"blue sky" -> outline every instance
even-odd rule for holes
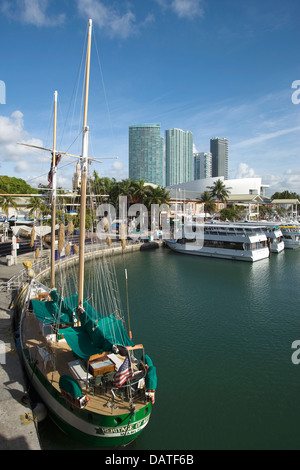
[[[93,163],[91,169],[102,175],[120,179],[128,176],[128,127],[135,124],[160,123],[162,131],[175,127],[193,132],[195,148],[199,151],[209,151],[210,138],[217,136],[229,138],[229,177],[261,176],[265,184],[271,184],[271,192],[286,189],[300,193],[300,83],[300,27],[300,0],[129,0],[0,0],[0,29],[1,47],[0,80],[5,83],[6,93],[5,104],[0,88],[0,173],[23,178],[33,186],[46,181],[51,158],[47,153],[16,146],[19,141],[52,147],[53,94],[56,89],[59,95],[58,118],[58,149],[80,154],[82,77],[80,73],[86,35],[88,18],[92,18],[94,27],[89,115],[91,134],[90,155],[98,157],[119,156],[118,160],[104,160],[103,164]],[[59,184],[70,189],[74,168],[73,159],[63,158],[59,168]]]

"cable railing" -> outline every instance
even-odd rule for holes
[[[112,241],[109,248],[105,240],[96,241],[91,238],[85,246],[85,255],[88,259],[92,255],[96,256],[105,251],[110,253],[117,249],[122,250],[120,241]],[[20,272],[11,277],[8,281],[0,284],[0,292],[6,292],[20,289],[28,279],[27,269],[24,267]],[[48,248],[47,250],[43,250],[41,254],[42,258],[32,262],[32,268],[35,274],[35,278],[39,278],[43,274],[47,275],[50,270],[50,251]],[[63,255],[56,261],[55,266],[64,265],[68,265],[78,261],[78,254]],[[137,244],[136,240],[126,240],[126,246],[138,245]]]

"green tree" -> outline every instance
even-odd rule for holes
[[[245,218],[246,214],[245,207],[241,205],[233,205],[235,206],[225,208],[220,211],[221,218],[224,220],[228,220],[232,221],[241,220]]]
[[[211,214],[216,212],[216,205],[214,197],[213,197],[209,191],[204,191],[198,199],[200,202],[204,204],[204,211],[205,213],[209,213]]]
[[[149,212],[151,209],[151,205],[154,204],[158,204],[160,205],[165,204],[169,204],[170,198],[170,194],[165,187],[159,187],[161,186],[156,187],[148,186],[147,188],[146,195],[144,201],[144,203],[148,210]]]
[[[48,208],[47,206],[41,197],[37,196],[32,196],[34,197],[31,197],[28,204],[27,203],[27,208],[30,209],[29,212],[29,217],[35,216],[35,218],[39,218],[47,212],[48,212]]]
[[[133,203],[144,203],[144,201],[147,195],[147,190],[150,186],[145,185],[145,180],[141,179],[137,181],[133,180],[132,183],[132,199]]]
[[[11,196],[3,194],[3,195],[0,196],[0,205],[5,213],[8,220],[9,214],[9,209],[12,208],[18,211],[18,206],[15,198]]]
[[[106,199],[111,200],[113,196],[114,189],[117,182],[114,178],[111,179],[107,177],[104,177],[100,178],[98,172],[94,170],[93,174],[93,178],[90,178],[89,183],[90,192],[95,194],[96,195],[107,195]],[[103,198],[99,197],[96,196],[96,201],[99,202],[103,202]]]
[[[157,205],[162,206],[160,205],[165,204],[169,205],[170,203],[170,194],[168,190],[166,188],[157,186],[158,187],[148,186],[146,189],[146,194],[143,202],[146,207],[148,211],[148,227],[151,228],[151,206],[153,205]]]
[[[26,194],[39,193],[38,189],[33,188],[24,181],[23,179],[19,178],[4,176],[0,175],[0,193],[17,194]]]
[[[210,191],[211,196],[219,201],[223,202],[227,202],[228,199],[230,194],[230,187],[227,187],[221,179],[218,179],[218,180],[214,182],[213,186],[209,186],[207,187]]]
[[[294,192],[290,192],[286,190],[282,192],[276,192],[271,196],[271,200],[276,199],[300,199],[299,195],[298,194]]]
[[[272,217],[274,214],[274,209],[263,204],[260,204],[259,207],[259,216],[264,219]]]

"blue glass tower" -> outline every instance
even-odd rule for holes
[[[194,180],[194,169],[193,146],[193,135],[191,131],[182,131],[184,130],[173,128],[175,129],[166,130],[166,185],[168,186],[183,183]]]
[[[143,125],[129,126],[129,178],[133,180],[143,179],[147,182],[161,186],[165,186],[164,167],[164,140],[161,136],[161,129],[160,124],[143,124]]]

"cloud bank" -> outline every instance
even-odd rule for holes
[[[64,23],[66,15],[62,13],[57,15],[49,15],[47,11],[50,3],[49,0],[2,0],[0,11],[7,16],[13,19],[16,19],[21,22],[25,24],[29,24],[34,25],[38,27],[49,26],[53,27]]]
[[[17,110],[12,113],[10,117],[4,116],[0,116],[0,158],[2,162],[15,162],[14,171],[19,174],[31,170],[33,165],[32,156],[32,150],[23,146],[17,144],[17,142],[40,146],[44,146],[41,140],[34,138],[30,138],[24,127],[23,115],[21,111]],[[44,162],[49,160],[49,156],[43,156],[39,155],[38,162]],[[36,155],[34,163],[37,163]]]

